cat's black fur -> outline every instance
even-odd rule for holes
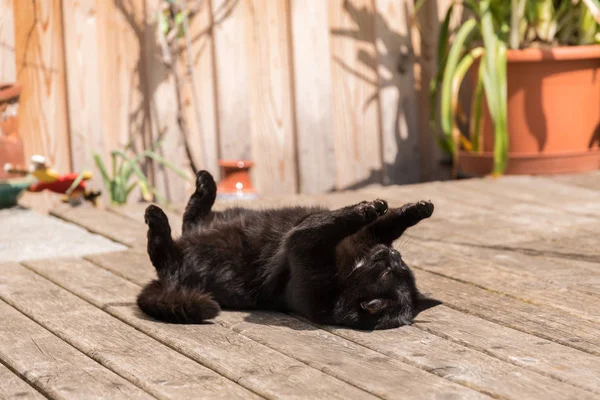
[[[196,190],[189,200],[183,219],[183,234],[173,241],[167,217],[159,207],[152,205],[147,208],[144,218],[148,226],[148,253],[159,277],[146,286],[138,296],[138,306],[147,314],[159,320],[178,323],[197,323],[216,317],[222,308],[243,310],[254,309],[289,311],[295,312],[317,323],[342,325],[362,329],[385,329],[410,324],[418,312],[436,303],[418,292],[413,274],[392,244],[406,229],[431,216],[434,208],[432,202],[422,201],[389,210],[384,200],[367,201],[332,211],[316,207],[293,207],[265,210],[231,208],[221,212],[211,211],[216,195],[216,185],[210,173],[202,171],[197,174]]]

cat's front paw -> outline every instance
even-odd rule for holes
[[[428,218],[432,216],[434,209],[433,202],[429,201],[422,200],[416,203],[409,203],[403,207],[403,213],[407,216],[420,220]]]
[[[209,172],[205,170],[200,170],[196,175],[196,187],[195,194],[202,197],[206,195],[213,195],[216,193],[217,189],[216,183],[213,177]]]
[[[388,205],[386,201],[381,199],[377,199],[373,201],[364,201],[358,204],[358,209],[367,220],[373,220],[382,215],[386,213],[388,209]]]
[[[168,218],[161,208],[155,205],[151,204],[146,208],[144,216],[144,220],[147,225],[151,228],[160,228],[169,226]]]

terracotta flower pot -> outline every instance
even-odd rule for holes
[[[23,144],[18,133],[18,103],[21,90],[20,85],[12,83],[0,83],[0,179],[4,179],[13,178],[18,175],[8,173],[3,169],[4,163],[11,163],[15,165],[25,165],[25,160]]]
[[[252,184],[250,173],[250,170],[254,163],[247,160],[219,160],[219,164],[221,171],[221,179],[217,186],[217,193],[220,198],[255,198],[257,195],[256,191]]]
[[[507,108],[509,139],[509,157],[506,174],[555,174],[588,171],[600,168],[600,45],[570,46],[541,49],[509,50],[507,56]],[[468,175],[484,175],[492,171],[494,140],[493,122],[486,108],[483,121],[483,152],[478,154],[461,151],[459,157],[459,168]]]

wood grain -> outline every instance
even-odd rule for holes
[[[43,262],[26,263],[28,267],[110,313],[141,331],[262,396],[268,397],[282,397],[295,396],[299,393],[308,398],[371,398],[367,394],[343,383],[321,372],[245,337],[219,324],[185,325],[160,324],[142,316],[133,301],[142,288],[86,261],[74,259],[65,259]],[[120,269],[136,268],[128,264],[119,264]]]
[[[102,118],[102,87],[100,79],[100,61],[98,51],[97,17],[96,0],[63,0],[62,5],[62,13],[64,28],[64,40],[70,139],[70,148],[71,160],[74,171],[79,172],[85,169],[93,172],[93,179],[89,182],[93,187],[102,188],[102,177],[93,160],[93,154],[97,153],[102,157],[106,156],[104,124]]]
[[[517,202],[524,202],[541,206],[548,207],[556,212],[568,213],[572,216],[587,216],[597,218],[600,212],[600,205],[597,200],[598,194],[596,190],[564,184],[553,180],[527,176],[504,177],[491,182],[490,179],[466,180],[457,185],[455,189],[472,191],[478,193],[485,191],[488,195],[492,195],[503,199],[507,199]],[[559,218],[565,216],[558,214]]]
[[[218,319],[236,331],[338,378],[383,398],[396,398],[400,392],[403,398],[423,398],[422,386],[427,386],[427,396],[431,398],[443,397],[474,398],[488,398],[485,395],[445,380],[361,346],[316,328],[311,325],[284,314],[259,312],[248,313],[238,312],[226,312]]]
[[[382,155],[377,74],[378,70],[375,43],[375,31],[373,2],[366,0],[349,1],[338,0],[328,2],[332,65],[333,119],[333,127],[335,147],[336,173],[336,185],[338,189],[355,188],[376,182],[382,182]]]
[[[0,300],[0,311],[3,317],[3,322],[0,326],[0,359],[42,393],[53,398],[75,398],[98,399],[106,398],[119,399],[148,399],[153,398],[134,385],[85,355],[4,302]],[[19,392],[32,394],[32,398],[44,397],[39,395],[27,385],[21,382],[20,389],[16,383],[12,386],[3,379],[0,380],[0,398],[14,399]],[[1,286],[7,285],[3,276]],[[2,367],[0,363],[0,378],[2,377]],[[15,397],[7,394],[12,390]]]
[[[430,293],[446,305],[459,311],[468,313],[502,325],[598,356],[600,355],[600,335],[597,325],[544,305],[535,305],[454,280],[414,268],[417,283],[423,292]],[[412,262],[410,257],[406,255],[405,259],[409,266]]]
[[[223,398],[253,398],[252,393],[225,378],[161,344],[109,315],[85,301],[27,269],[16,264],[4,264],[3,269],[3,278],[0,284],[0,298],[96,361],[158,398],[182,397]]]
[[[216,86],[216,77],[214,53],[214,37],[211,1],[196,2],[198,8],[195,11],[195,15],[189,20],[189,30],[191,41],[191,54],[187,54],[187,49],[182,52],[180,65],[182,70],[186,70],[184,77],[187,75],[188,56],[192,64],[192,79],[186,78],[186,82],[182,88],[184,110],[189,128],[189,141],[193,155],[198,167],[210,171],[217,181],[220,173],[218,165],[219,151],[219,127],[217,121]]]
[[[593,394],[558,381],[457,344],[409,325],[399,330],[384,330],[369,332],[329,327],[324,328],[335,334],[378,352],[426,370],[454,382],[460,383],[494,397],[513,399],[527,398],[538,399],[553,397],[577,399],[582,398],[597,398]]]
[[[0,0],[0,8],[2,11],[0,14],[0,82],[14,82],[16,79],[15,44],[15,31],[13,7],[14,0]]]
[[[381,129],[383,153],[384,173],[383,183],[388,184],[402,184],[415,183],[420,180],[420,168],[419,137],[417,104],[415,100],[414,73],[413,67],[414,63],[412,45],[410,38],[410,27],[409,2],[392,0],[376,0],[374,17],[377,54],[377,64],[380,106]]]
[[[252,149],[250,125],[250,108],[248,90],[248,58],[245,31],[246,33],[245,9],[248,5],[247,1],[233,0],[212,0],[215,59],[217,86],[217,99],[220,149],[219,156],[224,159],[248,159],[252,157]]]
[[[2,382],[2,386],[0,386],[0,399],[11,399],[15,398],[24,399],[44,399],[46,398],[26,383],[2,364],[0,364],[0,382]]]
[[[153,279],[156,279],[156,270],[152,265],[145,249],[138,248],[125,251],[105,253],[86,256],[86,259],[103,268],[114,273],[116,275],[126,279],[139,285],[144,285]]]
[[[186,154],[184,143],[185,139],[181,130],[178,125],[178,114],[177,83],[173,70],[178,67],[177,62],[170,68],[165,65],[159,39],[157,15],[161,6],[161,0],[146,0],[146,16],[143,47],[145,52],[144,65],[146,72],[146,93],[149,102],[152,134],[152,141],[154,142],[162,138],[162,144],[155,151],[177,167],[187,173],[191,179],[185,180],[170,169],[153,161],[154,183],[161,196],[172,202],[180,202],[188,198],[192,192],[193,186],[192,174],[189,165],[189,160]]]
[[[146,209],[151,203],[129,203],[125,205],[113,206],[107,209],[109,211],[128,218],[138,223],[144,223],[144,214]],[[163,206],[159,204],[153,204],[160,207],[167,216],[169,221],[173,236],[177,237],[181,235],[182,221],[182,215],[169,208]]]
[[[581,290],[580,286],[585,283],[589,284],[594,283],[600,288],[600,269],[597,264],[588,263],[587,268],[578,267],[581,262],[532,256],[517,252],[497,251],[489,249],[448,244],[440,251],[439,245],[420,242],[407,251],[413,261],[413,265],[431,272],[474,285],[532,303],[556,308],[570,314],[596,323],[600,330],[600,306],[595,295]]]
[[[336,188],[336,174],[333,121],[330,42],[328,20],[328,1],[319,1],[291,0],[292,61],[293,65],[294,101],[294,108],[296,127],[299,182],[299,192],[308,194],[326,192]]]
[[[20,99],[19,114],[19,132],[23,141],[26,159],[35,154],[43,155],[52,166],[60,173],[71,173],[69,131],[63,45],[62,46],[63,34],[60,0],[42,1],[25,0],[14,2],[15,34],[15,55],[17,66],[17,79],[23,87]],[[21,202],[38,210],[45,212],[60,202],[60,195],[47,192],[41,193],[26,193]]]
[[[150,146],[152,139],[150,112],[147,93],[147,80],[145,64],[144,34],[145,30],[145,0],[96,1],[97,15],[98,57],[101,61],[99,66],[100,92],[105,148],[103,160],[108,169],[111,162],[110,151],[128,147],[137,153]],[[153,172],[148,163],[144,163],[144,171],[152,181]],[[129,199],[137,199],[141,197],[139,189],[134,189]]]
[[[600,394],[600,358],[586,354],[574,349],[502,326],[468,314],[462,313],[444,306],[439,306],[426,311],[417,320],[416,327],[501,359],[532,370],[589,391]]]
[[[289,3],[285,1],[272,2],[267,0],[250,0],[246,7],[246,41],[249,71],[248,75],[250,111],[250,128],[253,147],[253,159],[260,160],[254,169],[254,182],[261,195],[297,193],[296,151],[293,112],[290,49]]]
[[[50,213],[54,216],[82,227],[93,233],[100,234],[110,239],[130,247],[141,246],[145,246],[147,242],[147,228],[142,221],[138,223],[132,220],[100,208],[84,207],[76,207],[76,208],[64,206],[53,209]]]

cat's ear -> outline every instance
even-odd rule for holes
[[[360,304],[362,309],[367,311],[371,314],[375,314],[379,312],[387,307],[389,303],[387,300],[383,299],[375,299],[368,301],[364,301]]]
[[[419,292],[418,292],[416,296],[415,308],[416,314],[420,313],[430,308],[443,304],[442,301],[431,298]]]

